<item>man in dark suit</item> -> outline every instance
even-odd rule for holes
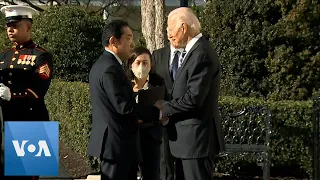
[[[176,49],[172,46],[169,45],[154,51],[152,55],[152,61],[155,73],[159,74],[164,79],[166,87],[167,94],[165,100],[170,100],[171,95],[167,93],[171,93],[171,89],[173,84],[173,80],[171,75],[172,63],[175,57],[177,58],[177,54],[179,54],[175,52],[180,51],[181,53],[184,49]],[[174,157],[171,155],[169,145],[168,133],[166,129],[164,127],[161,147],[160,172],[160,174],[161,180],[173,180],[174,178]]]
[[[107,25],[104,29],[102,37],[102,43],[105,49],[104,52],[95,63],[90,71],[89,80],[92,109],[92,128],[88,148],[89,154],[100,158],[101,162],[101,180],[125,180],[137,178],[137,150],[138,118],[145,122],[150,121],[159,121],[159,109],[153,106],[143,107],[135,103],[131,82],[128,79],[122,66],[122,61],[128,60],[134,47],[133,42],[133,34],[126,22],[119,20],[114,20]]]
[[[183,48],[184,50],[172,63],[172,73],[173,82],[170,95],[171,95],[170,101],[160,101],[156,103],[157,107],[162,110],[163,115],[170,119],[163,122],[167,129],[169,137],[169,142],[171,154],[176,158],[176,180],[212,180],[213,174],[213,157],[225,149],[221,121],[218,106],[218,102],[220,78],[220,64],[216,53],[207,40],[203,38],[200,32],[200,24],[198,19],[193,13],[191,9],[183,7],[174,10],[169,14],[167,31],[169,40],[171,45],[176,48]],[[163,76],[169,76],[169,72],[163,68]]]

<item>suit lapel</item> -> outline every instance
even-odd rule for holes
[[[185,56],[182,64],[181,65],[178,69],[176,76],[176,80],[177,80],[179,76],[185,65],[189,59],[189,58],[192,53],[199,45],[202,40],[202,38],[200,38],[194,45],[190,50]],[[173,82],[173,86],[172,91],[175,85],[175,81]]]

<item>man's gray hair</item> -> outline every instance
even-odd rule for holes
[[[188,25],[194,33],[199,33],[201,29],[201,26],[198,18],[197,17],[190,8],[182,7],[180,8],[178,8],[170,12],[168,16],[168,19],[173,19],[171,20],[177,21],[177,20]]]

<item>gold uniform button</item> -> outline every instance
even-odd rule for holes
[[[32,111],[32,108],[30,108],[30,111]]]
[[[12,82],[10,81],[8,81],[8,84],[12,84]]]
[[[13,69],[13,65],[10,65],[10,68]]]
[[[9,76],[12,76],[12,73],[10,71]]]
[[[16,51],[15,50],[15,54],[18,54],[20,52]]]
[[[13,59],[12,57],[12,61],[15,61],[16,60],[15,56]]]

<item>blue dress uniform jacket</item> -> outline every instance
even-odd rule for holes
[[[3,117],[4,121],[40,121],[49,120],[49,116],[44,101],[44,97],[50,85],[53,67],[52,56],[49,52],[36,45],[32,40],[22,44],[16,44],[11,48],[4,51],[0,54],[0,82],[10,88],[11,94],[11,100],[9,101],[2,100]]]

